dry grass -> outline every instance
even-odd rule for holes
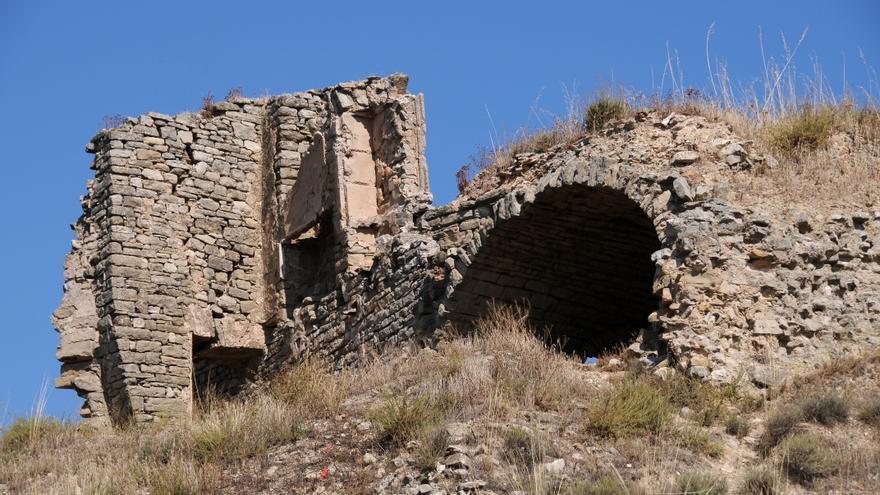
[[[714,473],[706,471],[693,471],[683,473],[678,477],[677,484],[678,493],[685,495],[726,495],[728,490],[726,479]]]
[[[825,390],[811,394],[802,400],[800,406],[802,414],[805,420],[819,423],[827,426],[836,423],[845,421],[849,416],[849,407],[845,400],[832,391]]]
[[[378,426],[382,440],[386,440],[397,446],[401,446],[421,435],[425,430],[434,426],[442,420],[442,409],[425,396],[410,397],[405,394],[389,394],[384,399],[370,414],[371,421]]]
[[[584,129],[591,132],[595,132],[601,129],[608,123],[613,120],[625,118],[629,113],[629,105],[625,99],[608,96],[599,96],[586,109],[584,115]]]
[[[785,439],[780,445],[782,461],[784,468],[791,479],[803,484],[809,484],[818,478],[825,477],[831,474],[837,469],[838,461],[827,447],[827,441],[815,434],[806,432],[801,432],[792,435]]]
[[[750,468],[746,470],[741,480],[737,493],[743,495],[781,495],[785,490],[785,484],[776,468],[764,465]]]
[[[732,414],[725,420],[725,432],[738,438],[744,438],[749,432],[751,428],[751,425],[749,421],[738,414]]]
[[[803,419],[802,413],[800,409],[789,404],[785,404],[772,411],[768,416],[765,422],[764,430],[758,441],[757,449],[763,455],[769,455],[772,449],[778,445],[785,437],[797,431],[798,427]]]
[[[826,147],[835,129],[835,108],[827,107],[815,109],[807,107],[798,113],[784,117],[766,126],[766,139],[772,149],[785,155],[794,156]]]
[[[870,492],[879,488],[875,473],[880,457],[874,430],[841,414],[839,399],[851,396],[848,386],[873,394],[880,360],[871,355],[833,363],[771,400],[757,448],[763,455],[756,463],[751,440],[736,441],[762,414],[734,386],[718,387],[679,376],[662,380],[644,371],[606,372],[583,366],[546,343],[528,323],[524,309],[495,305],[470,335],[455,337],[432,348],[401,347],[357,369],[334,374],[320,361],[310,359],[287,371],[263,389],[231,401],[206,400],[189,422],[89,431],[44,419],[18,421],[0,439],[0,480],[12,493],[209,493],[250,490],[233,474],[252,470],[258,478],[274,455],[273,447],[302,439],[301,446],[323,439],[331,443],[352,441],[356,452],[377,452],[380,466],[398,458],[429,477],[452,441],[479,448],[470,473],[504,488],[539,495],[643,493],[638,486],[665,493],[715,493],[720,487],[708,472],[744,469],[734,478],[740,494],[777,494],[786,487],[781,472],[819,492]],[[357,426],[369,419],[375,434],[328,430],[347,417]],[[872,402],[852,402],[853,414],[868,423],[878,414]],[[563,476],[546,471],[545,462],[560,456],[567,462]],[[468,426],[466,436],[452,440],[450,421]],[[366,476],[376,468],[358,467]],[[734,428],[724,419],[739,418]]]
[[[128,494],[146,490],[153,494],[196,494],[215,493],[220,487],[220,466],[251,458],[260,459],[274,446],[295,440],[302,432],[301,426],[306,419],[331,413],[334,402],[319,394],[307,392],[344,386],[337,378],[307,362],[302,370],[295,370],[274,391],[228,401],[207,399],[189,422],[135,426],[130,425],[102,430],[85,429],[39,416],[18,421],[5,431],[0,444],[0,483],[5,483],[13,493],[83,494]],[[295,399],[278,390],[301,390],[306,392]]]
[[[639,486],[633,483],[626,483],[617,477],[608,475],[604,475],[592,481],[579,481],[567,485],[560,491],[564,495],[641,495],[645,493]]]
[[[866,424],[880,430],[880,396],[874,396],[866,401],[858,415],[859,420],[860,420]]]
[[[673,411],[670,400],[647,380],[627,379],[605,393],[589,410],[587,428],[598,435],[618,438],[642,434],[660,434],[669,427]]]
[[[446,451],[450,441],[450,437],[444,425],[434,425],[422,430],[418,438],[418,446],[415,453],[415,463],[418,468],[424,471],[432,469],[436,467],[436,463],[442,459]]]
[[[239,400],[211,406],[206,412],[200,414],[194,422],[191,432],[194,456],[202,461],[240,460],[255,456],[264,456],[270,447],[295,440],[300,432],[302,419],[288,403],[279,401],[266,396],[259,396],[248,400]]]
[[[273,377],[268,387],[269,395],[287,404],[291,407],[297,409],[296,413],[301,417],[330,416],[338,412],[344,399],[348,395],[352,377],[350,373],[332,374],[330,364],[317,358],[311,357],[293,367]]]

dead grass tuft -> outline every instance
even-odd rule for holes
[[[477,349],[493,356],[489,367],[491,376],[499,392],[504,398],[521,407],[549,410],[562,410],[572,406],[572,402],[587,392],[585,383],[576,371],[573,361],[559,352],[558,347],[548,346],[528,323],[528,312],[524,308],[515,306],[493,305],[489,308],[487,315],[476,324],[474,343]]]
[[[350,383],[350,375],[342,373],[336,374],[332,373],[330,365],[318,358],[309,358],[304,361],[274,377],[270,383],[268,389],[270,395],[296,409],[297,413],[304,417],[327,417],[337,413],[349,391]]]
[[[201,413],[192,426],[193,451],[196,458],[203,461],[239,460],[258,455],[264,455],[270,447],[295,440],[301,432],[301,419],[288,404],[268,396],[256,396],[244,401],[238,400],[209,406],[206,411]]]
[[[764,465],[750,468],[746,470],[742,478],[740,486],[737,493],[743,495],[779,495],[784,493],[784,481],[780,476],[778,471],[772,467]]]

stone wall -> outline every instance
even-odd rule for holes
[[[311,354],[324,356],[342,368],[392,343],[429,336],[444,323],[467,328],[491,300],[529,305],[534,325],[571,352],[589,356],[624,345],[658,366],[675,365],[694,376],[729,382],[745,372],[761,386],[835,356],[878,344],[880,306],[880,213],[859,209],[824,215],[802,211],[763,212],[731,200],[725,182],[752,163],[766,162],[728,132],[695,118],[640,116],[601,138],[585,139],[543,154],[516,156],[510,170],[483,174],[475,182],[489,185],[438,208],[431,207],[427,179],[423,98],[406,93],[406,76],[394,75],[289,95],[221,102],[199,114],[162,115],[151,113],[100,133],[90,143],[96,175],[82,201],[83,215],[74,226],[76,239],[65,264],[65,296],[53,319],[62,336],[57,355],[64,365],[56,386],[75,389],[86,401],[81,414],[94,424],[131,417],[138,421],[190,414],[193,396],[211,388],[229,394]],[[651,137],[642,149],[639,136]]]

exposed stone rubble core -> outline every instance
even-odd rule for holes
[[[95,155],[96,178],[89,185],[72,250],[65,264],[65,297],[52,319],[62,335],[57,357],[64,363],[56,386],[75,389],[86,401],[81,414],[95,424],[131,416],[138,421],[190,414],[193,395],[210,387],[229,393],[309,354],[323,355],[342,367],[389,343],[429,336],[448,321],[464,327],[492,300],[529,303],[534,322],[573,351],[588,355],[632,342],[658,361],[665,356],[692,375],[724,381],[744,372],[764,386],[787,373],[812,368],[824,358],[880,344],[880,212],[867,205],[826,214],[802,209],[760,211],[730,199],[727,182],[750,167],[772,165],[772,159],[756,155],[725,127],[698,117],[642,115],[604,133],[540,155],[518,155],[510,169],[481,174],[467,194],[440,208],[432,208],[427,179],[423,98],[406,93],[406,76],[392,75],[315,91],[258,99],[237,98],[214,105],[212,116],[148,114],[96,135],[87,149]]]

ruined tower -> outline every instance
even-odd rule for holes
[[[56,386],[73,389],[86,400],[80,413],[94,425],[131,418],[139,422],[190,414],[193,397],[209,388],[234,395],[244,385],[310,355],[322,356],[340,368],[385,345],[428,335],[447,322],[466,330],[491,301],[527,304],[532,324],[572,353],[585,357],[626,346],[650,365],[675,366],[692,377],[725,382],[747,377],[760,387],[776,384],[780,375],[812,369],[825,360],[880,344],[880,213],[865,205],[844,205],[833,211],[749,201],[730,193],[730,181],[773,163],[724,125],[699,117],[645,112],[542,152],[513,155],[507,167],[486,169],[467,192],[446,206],[432,207],[427,178],[423,97],[406,93],[407,77],[392,75],[313,91],[258,99],[232,98],[195,113],[172,116],[150,113],[99,133],[86,148],[94,157],[95,180],[90,180],[65,268],[65,297],[52,318],[61,335],[57,355],[63,364]]]

